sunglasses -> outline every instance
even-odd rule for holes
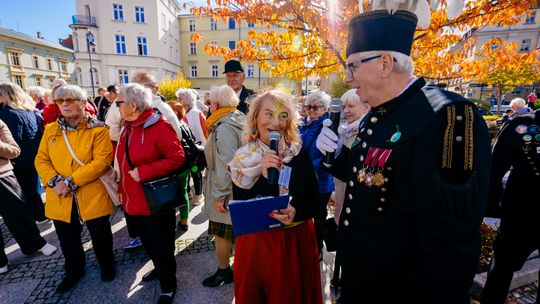
[[[125,101],[116,100],[118,101],[116,101],[116,105],[119,109],[121,107],[119,106],[123,103],[125,103]]]
[[[61,99],[63,98],[57,98],[59,99],[54,99],[54,103],[60,106],[65,102],[69,103],[68,104],[68,105],[72,105],[74,103],[81,100],[73,98],[71,98]]]
[[[319,110],[321,108],[323,108],[323,105],[308,105],[304,107],[309,111],[312,110],[315,112]]]

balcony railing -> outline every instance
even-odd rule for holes
[[[77,25],[92,26],[97,27],[96,20],[96,18],[92,16],[84,15],[73,15],[72,18],[72,23],[73,25]]]

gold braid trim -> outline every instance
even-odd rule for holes
[[[474,117],[473,110],[471,106],[465,106],[465,145],[464,166],[464,170],[472,171],[473,167],[473,133]]]
[[[448,169],[452,168],[452,154],[453,138],[456,112],[455,111],[455,106],[452,105],[447,107],[447,125],[445,131],[443,147],[442,158],[442,168],[448,168]]]

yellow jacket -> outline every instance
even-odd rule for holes
[[[71,147],[78,158],[87,165],[82,167],[73,159],[65,143],[58,121],[46,126],[35,160],[35,166],[43,182],[46,186],[46,200],[45,213],[48,218],[69,223],[73,197],[61,198],[55,194],[52,188],[47,185],[50,180],[58,175],[64,178],[71,176],[74,184],[78,186],[75,192],[79,208],[80,217],[85,221],[111,214],[114,210],[113,206],[106,189],[99,179],[109,168],[113,158],[113,150],[107,127],[91,118],[80,123],[75,130],[66,130]]]

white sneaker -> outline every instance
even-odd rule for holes
[[[48,256],[49,256],[55,253],[57,249],[58,248],[48,243],[47,243],[38,251],[42,252],[43,255]]]
[[[192,200],[192,204],[193,206],[197,206],[203,203],[204,201],[204,197],[201,193],[201,195],[195,195]]]
[[[4,267],[0,267],[0,274],[6,273],[8,270],[8,265],[7,263]]]

